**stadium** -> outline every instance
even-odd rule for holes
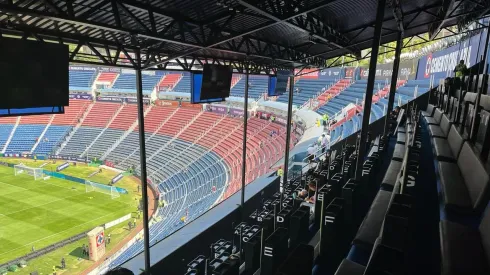
[[[488,157],[490,149],[488,70],[489,25],[487,1],[335,1],[208,1],[196,2],[120,0],[66,1],[19,1],[0,2],[0,29],[3,39],[32,43],[65,46],[69,54],[67,104],[46,108],[0,107],[0,274],[103,274],[122,267],[136,274],[339,274],[490,274],[490,187]],[[208,65],[226,66],[232,70],[227,97],[196,102],[196,94],[204,93]],[[6,91],[12,95],[29,80],[32,70],[19,71],[6,54],[0,54],[0,64],[12,64],[14,75],[5,70]],[[284,87],[279,90],[280,74],[285,72]],[[53,65],[42,69],[56,71],[56,60],[49,60]],[[352,11],[365,13],[367,18],[357,18]],[[34,68],[44,61],[40,56]]]

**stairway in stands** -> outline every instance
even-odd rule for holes
[[[8,137],[1,152],[1,153],[5,153],[5,152],[8,147],[19,124],[21,119],[21,117],[17,117],[15,121],[14,127],[12,129],[9,136]],[[10,118],[7,119],[10,120]]]
[[[90,149],[97,141],[103,134],[117,117],[119,113],[123,110],[126,105],[122,104],[118,106],[114,113],[110,116],[109,120],[107,120],[108,114],[110,115],[113,110],[109,109],[110,108],[104,109],[100,109],[98,114],[93,114],[98,116],[97,117],[97,124],[99,125],[92,125],[90,126],[95,126],[104,127],[102,130],[92,142],[87,147],[80,156],[80,157],[84,157]],[[106,110],[105,114],[103,111]],[[92,119],[95,117],[91,117]]]
[[[158,108],[152,108],[150,112],[147,115],[145,121],[145,142],[147,143],[151,142],[153,138],[157,135],[162,128],[167,127],[167,123],[173,118],[180,108],[166,107],[161,108],[157,107]],[[128,166],[126,163],[130,158],[136,154],[139,154],[139,146],[138,146],[132,150],[130,154],[129,154],[124,158],[119,161],[118,167],[123,167]],[[112,155],[110,152],[108,159]],[[138,131],[137,127],[134,131]],[[166,118],[163,121],[162,118]],[[152,135],[148,135],[149,132]],[[117,151],[116,149],[112,151]]]
[[[33,153],[34,151],[38,146],[41,141],[42,140],[43,140],[46,133],[48,129],[51,125],[56,115],[51,115],[47,125],[45,127],[43,131],[30,151],[30,153]]]
[[[342,79],[338,81],[338,82],[323,93],[317,98],[318,104],[318,105],[315,109],[320,107],[326,103],[327,102],[333,97],[337,95],[343,91],[345,89],[350,86],[351,82],[352,83],[350,79]]]
[[[128,135],[134,131],[139,124],[137,117],[128,129],[123,129],[127,127],[121,127],[121,130],[126,130],[113,144],[113,145],[106,150],[99,159],[104,159],[122,142]],[[149,105],[144,111],[144,116],[145,118],[150,111],[151,111],[153,106]],[[109,126],[112,128],[118,128],[117,124],[122,125],[119,123],[116,124],[116,120]]]
[[[182,74],[171,73],[164,76],[160,81],[157,86],[159,91],[160,90],[173,89],[181,79],[182,78]]]
[[[148,162],[152,160],[159,153],[170,145],[174,141],[179,138],[180,135],[188,128],[201,116],[203,112],[199,111],[195,116],[194,114],[191,120],[189,120],[186,124],[185,120],[184,120],[184,124],[179,127],[173,129],[176,130],[178,130],[177,131],[167,143],[158,150],[148,157]],[[180,124],[181,122],[182,124],[182,120],[188,118],[190,116],[185,115],[178,119]],[[181,108],[181,110],[186,110],[186,108]],[[192,108],[187,110],[192,111]]]
[[[89,101],[81,100],[71,100],[69,106],[65,108],[65,114],[63,115],[55,116],[53,123],[56,125],[71,125],[75,124],[75,126],[72,130],[67,136],[55,153],[57,155],[63,150],[66,145],[77,131],[80,127],[91,110],[95,104]]]

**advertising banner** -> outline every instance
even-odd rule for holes
[[[416,71],[418,64],[416,58],[411,60],[405,60],[401,61],[398,73],[398,79],[411,80],[415,79],[416,75]],[[376,71],[375,80],[386,80],[390,81],[393,73],[393,63],[388,63],[386,64],[377,64]],[[360,68],[360,73],[361,79],[368,79],[369,72],[369,68]]]
[[[121,103],[123,102],[123,98],[117,97],[100,96],[99,95],[96,99],[97,101],[106,102],[116,102]]]
[[[354,67],[346,67],[344,68],[345,74],[345,78],[350,79],[351,79],[355,78],[355,74],[356,68]]]
[[[129,104],[137,104],[137,98],[135,97],[129,97],[122,99]],[[150,104],[150,98],[143,98],[143,104]]]
[[[301,70],[299,69],[295,69],[295,75],[299,73],[302,74],[301,77],[301,78],[308,79],[318,79],[318,73],[319,73],[317,69],[305,69]]]
[[[70,163],[68,162],[67,162],[63,163],[64,164],[58,166],[56,169],[57,172],[61,171],[69,167]]]
[[[334,67],[336,68],[332,68],[321,70],[319,73],[318,78],[321,79],[328,79],[333,80],[343,78],[344,74],[344,68],[340,67]]]
[[[179,106],[179,102],[178,101],[162,100],[156,100],[155,105],[160,106],[168,106],[177,107]]]
[[[237,116],[241,117],[244,116],[244,110],[242,109],[230,108],[229,110],[229,114],[232,116]]]
[[[123,177],[124,176],[123,173],[121,173],[117,175],[113,178],[112,177],[111,183],[114,184],[121,180]]]
[[[228,112],[228,107],[224,106],[210,105],[208,105],[207,110],[208,111],[220,114],[227,114]]]
[[[92,100],[92,95],[84,93],[82,94],[70,94],[69,97],[71,99],[79,99],[88,100]]]
[[[181,107],[192,108],[198,109],[202,109],[202,105],[200,104],[192,104],[188,102],[182,102],[181,105]]]
[[[95,71],[97,70],[96,67],[82,66],[69,66],[69,70],[76,71]]]
[[[121,73],[121,68],[109,67],[98,67],[98,71],[101,72],[110,72]]]
[[[419,59],[417,74],[417,79],[429,79],[432,75],[436,80],[436,84],[438,79],[441,79],[454,76],[454,69],[461,59],[463,60],[468,68],[476,64],[479,55],[478,50],[483,53],[483,47],[479,47],[481,34],[478,34],[455,45],[446,49],[432,53]]]

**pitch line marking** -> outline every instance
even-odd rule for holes
[[[14,251],[22,248],[26,246],[30,246],[30,245],[43,240],[46,239],[50,238],[57,235],[69,230],[76,228],[99,219],[106,217],[106,216],[114,214],[115,213],[109,213],[105,215],[94,219],[86,222],[82,224],[69,228],[59,232],[45,237],[34,241],[27,244],[23,245],[11,250],[5,252],[0,254],[1,255],[3,255]]]
[[[29,189],[18,186],[11,184],[0,181],[0,183],[8,185],[19,188],[23,190],[29,190]]]

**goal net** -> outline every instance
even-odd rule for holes
[[[21,163],[22,164],[14,165],[14,170],[15,176],[22,174],[26,174],[34,177],[35,180],[42,179],[43,177],[43,169],[39,168],[34,168],[28,167]]]
[[[117,191],[116,187],[112,186],[105,185],[93,182],[86,180],[85,182],[86,192],[97,192],[102,193],[108,195],[110,195],[112,199],[114,199],[120,197],[120,193]]]

